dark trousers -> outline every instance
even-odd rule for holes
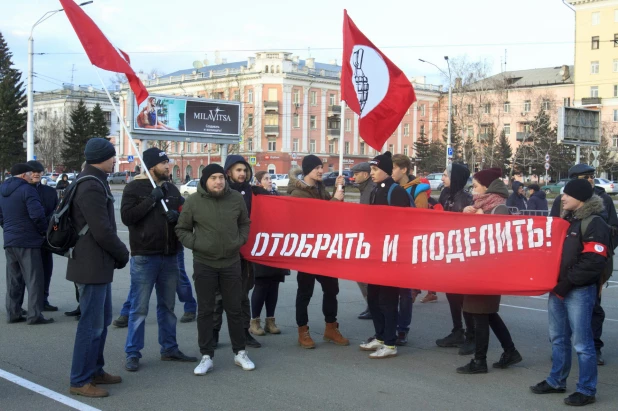
[[[41,249],[41,255],[43,267],[44,281],[44,303],[48,303],[49,291],[53,269],[53,253],[45,249]]]
[[[265,279],[259,279],[256,283],[251,298],[252,318],[256,318],[260,317],[262,309],[266,305],[266,317],[274,317],[278,298],[280,281],[277,279],[271,279],[267,278]]]
[[[323,292],[322,309],[326,323],[333,323],[337,321],[337,312],[338,308],[337,297],[339,290],[338,279],[324,276],[298,272],[297,277],[298,286],[296,300],[296,320],[299,327],[304,326],[308,324],[308,307],[312,297],[316,280],[320,283]]]
[[[377,340],[384,341],[384,345],[395,346],[398,317],[399,295],[399,288],[372,284],[368,284],[368,294],[367,296],[369,308],[373,320],[375,331],[375,336]]]
[[[28,248],[8,247],[5,249],[6,263],[6,304],[7,320],[12,321],[21,317],[21,306],[23,302],[25,290],[28,290],[28,309],[27,322],[36,321],[41,315],[43,307],[44,292],[43,269],[40,249]]]
[[[476,346],[475,351],[475,359],[485,361],[488,349],[489,339],[489,331],[490,327],[500,342],[504,351],[513,351],[515,347],[508,329],[497,312],[491,314],[472,314],[475,324],[475,342]]]
[[[397,326],[397,330],[400,332],[409,332],[412,319],[413,306],[412,297],[412,289],[399,288],[399,293],[398,317]]]
[[[241,306],[243,327],[246,329],[250,328],[251,312],[249,293],[254,288],[254,277],[249,262],[241,258],[242,278],[242,293]],[[223,306],[221,293],[217,290],[215,308],[213,313],[214,329],[218,331],[222,328],[222,324]]]
[[[446,294],[449,305],[452,318],[453,326],[453,331],[463,329],[462,314],[465,322],[466,328],[466,338],[474,338],[475,332],[474,320],[471,314],[463,311],[463,307],[464,295],[460,294],[450,294],[448,293]]]
[[[222,304],[227,317],[228,328],[233,350],[235,354],[245,349],[245,339],[241,306],[242,292],[241,266],[239,262],[224,268],[214,268],[194,261],[194,272],[193,276],[198,305],[197,314],[198,342],[201,354],[214,357],[213,337],[214,321],[213,313],[215,308],[216,293],[218,289],[222,298]]]
[[[598,295],[592,314],[592,328],[594,340],[594,344],[596,351],[600,350],[605,345],[601,339],[603,328],[603,323],[605,318],[605,314],[604,310],[601,305],[601,297],[602,296]]]

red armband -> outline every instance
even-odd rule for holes
[[[604,257],[607,257],[607,246],[601,243],[593,242],[584,242],[583,245],[584,247],[582,253],[593,253],[598,254]]]

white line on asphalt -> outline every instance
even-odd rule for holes
[[[533,308],[527,307],[517,306],[504,304],[500,304],[500,306],[523,309],[527,310],[543,312],[547,312],[547,310]],[[606,321],[618,322],[618,319],[615,319],[605,318],[605,322]]]
[[[39,394],[77,410],[84,411],[101,411],[98,409],[90,406],[84,403],[75,400],[64,395],[58,393],[8,372],[0,369],[0,378],[3,378],[8,381],[14,383]]]

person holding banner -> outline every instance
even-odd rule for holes
[[[536,394],[564,393],[566,389],[566,381],[571,369],[572,345],[576,350],[579,368],[579,376],[576,392],[564,399],[565,404],[573,406],[582,406],[595,402],[597,379],[597,360],[594,342],[593,327],[591,320],[597,299],[600,277],[608,262],[611,230],[603,219],[604,207],[603,201],[598,195],[594,195],[593,186],[585,179],[576,179],[568,182],[561,197],[563,218],[571,224],[563,247],[558,283],[549,295],[548,303],[549,323],[549,334],[552,345],[552,368],[547,378],[529,389]]]
[[[396,343],[398,339],[397,334],[399,311],[400,288],[373,284],[368,284],[368,302],[375,329],[375,338],[360,345],[360,349],[364,351],[373,351],[368,357],[372,359],[382,359],[397,356],[397,348]],[[391,154],[388,150],[384,154],[376,156],[370,163],[372,179],[376,185],[371,197],[371,205],[393,206],[400,207],[414,207],[414,203],[404,189],[396,183],[391,176],[393,172],[393,162]],[[411,290],[405,290],[410,292],[411,300]]]
[[[459,355],[469,355],[473,353],[475,348],[474,321],[471,315],[463,312],[463,307],[464,295],[448,293],[446,295],[448,301],[453,323],[453,328],[451,333],[447,337],[436,340],[436,344],[440,347],[459,347]],[[470,172],[466,166],[456,163],[451,163],[444,172],[442,179],[445,188],[442,191],[438,200],[445,211],[452,212],[463,212],[464,208],[472,204],[473,202],[472,196],[464,190],[466,184],[470,176]],[[462,316],[462,312],[466,327],[466,330],[463,329]]]
[[[339,330],[339,325],[337,320],[339,284],[336,278],[301,272],[298,272],[297,277],[298,286],[296,300],[296,319],[298,327],[298,342],[301,347],[307,349],[315,349],[315,343],[310,335],[308,324],[308,307],[313,294],[316,280],[321,284],[323,295],[323,301],[322,308],[325,319],[325,329],[323,339],[341,346],[349,346],[349,340],[343,337]],[[297,168],[290,170],[287,192],[291,197],[329,201],[343,201],[344,195],[343,190],[337,189],[333,197],[327,193],[322,181],[323,175],[323,163],[316,155],[308,155],[303,158],[302,165],[303,179],[294,178],[300,173]],[[344,178],[341,174],[336,180],[335,187],[342,187],[345,183]]]
[[[457,373],[465,374],[488,373],[486,358],[489,341],[489,331],[490,327],[500,342],[504,351],[499,361],[493,364],[493,367],[503,369],[522,361],[522,357],[516,349],[508,329],[498,313],[501,297],[500,295],[464,295],[463,311],[472,315],[474,319],[475,335],[475,354],[473,359],[465,366],[457,368]],[[501,168],[491,168],[477,172],[474,176],[473,182],[474,198],[474,204],[465,208],[463,213],[486,214],[510,214],[505,202],[509,196],[508,189],[501,178],[502,172]]]

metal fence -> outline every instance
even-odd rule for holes
[[[520,210],[516,207],[508,207],[509,211],[511,215],[535,216],[542,216],[546,217],[549,216],[549,210]]]

